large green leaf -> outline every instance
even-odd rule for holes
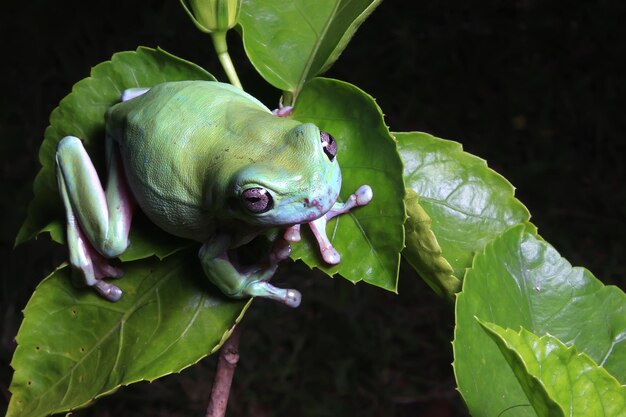
[[[287,1],[277,0],[243,0],[241,8],[240,20],[246,52],[252,63],[263,77],[272,85],[297,97],[306,82],[327,69],[335,62],[359,26],[382,0],[318,0],[314,1],[302,0]]]
[[[540,337],[522,328],[519,332],[503,328],[492,323],[480,323],[488,335],[495,341],[503,355],[513,370],[539,417],[560,417],[565,415],[575,417],[626,417],[626,386],[620,385],[618,381],[603,368],[599,366],[584,353],[578,353],[575,346],[568,347],[556,338],[549,335]]]
[[[402,165],[397,152],[395,142],[388,132],[380,109],[372,98],[361,90],[347,83],[335,80],[316,78],[304,87],[292,118],[305,122],[312,122],[336,138],[338,145],[338,159],[341,169],[343,180],[340,198],[344,200],[360,186],[366,184],[372,187],[374,195],[372,202],[367,206],[355,209],[330,221],[328,225],[329,237],[342,256],[341,264],[331,267],[323,263],[310,233],[305,233],[303,242],[294,246],[293,258],[302,259],[310,266],[317,266],[330,275],[338,273],[352,282],[364,281],[395,292],[399,265],[399,255],[404,243],[403,225],[405,218]]]
[[[66,267],[56,271],[39,285],[24,311],[24,320],[17,336],[18,347],[11,362],[15,371],[10,389],[12,394],[7,417],[40,416],[66,411],[87,404],[97,397],[109,393],[124,385],[143,380],[151,380],[186,368],[217,349],[248,306],[245,301],[236,301],[225,297],[205,279],[194,251],[183,251],[162,261],[154,257],[140,261],[125,263],[125,277],[117,282],[125,294],[119,302],[112,303],[103,299],[90,288],[77,289],[70,284],[70,269]]]
[[[196,65],[172,55],[162,50],[141,47],[134,51],[120,52],[112,56],[111,60],[100,64],[93,68],[90,76],[75,84],[70,94],[64,98],[51,114],[49,127],[45,130],[45,136],[40,149],[39,158],[42,167],[35,180],[34,187],[34,198],[29,207],[27,217],[18,234],[16,244],[26,241],[43,231],[49,231],[55,241],[63,242],[63,229],[59,221],[64,218],[57,189],[54,166],[56,147],[60,139],[68,134],[81,138],[97,168],[102,166],[104,158],[104,114],[111,105],[119,101],[123,91],[128,88],[152,86],[161,82],[192,79],[215,80],[211,75]],[[159,232],[147,231],[134,228],[130,237],[131,243],[136,242],[130,250],[135,258],[148,256],[154,253],[164,255],[172,252],[183,244],[180,240],[158,236],[146,245],[140,244]],[[159,248],[152,248],[153,243]]]
[[[441,248],[441,254],[453,269],[453,276],[462,280],[466,269],[470,266],[475,253],[482,251],[486,243],[511,226],[528,221],[530,217],[528,210],[514,196],[514,188],[506,179],[487,167],[486,161],[462,151],[462,146],[456,142],[440,139],[425,133],[411,132],[409,133],[392,133],[398,139],[398,146],[404,165],[404,176],[407,188],[412,189],[419,197],[419,204],[432,221],[431,228]],[[413,248],[414,242],[407,242],[407,249],[403,254],[413,264],[419,263],[421,258],[433,257],[428,254],[419,254],[419,248]],[[428,281],[437,281],[437,271],[419,270]]]
[[[541,240],[520,224],[508,230],[486,247],[483,253],[477,255],[463,282],[463,290],[457,298],[454,349],[454,365],[459,389],[474,416],[493,416],[512,406],[528,403],[525,394],[496,346],[480,327],[475,318],[507,328],[523,327],[538,335],[551,334],[569,346],[575,344],[579,351],[584,352],[623,383],[626,379],[626,295],[616,287],[604,285],[585,269],[574,268],[547,243]],[[534,410],[528,407],[516,407],[506,413],[512,416],[535,416]]]

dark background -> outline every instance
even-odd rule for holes
[[[431,1],[387,0],[372,14],[327,76],[352,82],[377,98],[393,131],[420,130],[463,143],[465,150],[483,158],[517,187],[517,195],[528,207],[541,234],[575,265],[589,267],[601,280],[626,288],[624,159],[625,103],[626,10],[620,1],[469,1],[460,5]],[[295,312],[270,302],[257,302],[246,318],[241,343],[242,359],[234,381],[232,415],[263,416],[325,415],[402,416],[464,416],[463,405],[455,391],[451,366],[452,309],[437,297],[408,269],[402,271],[399,296],[307,273],[305,268],[294,268],[292,277],[280,277],[304,292],[304,305]],[[0,130],[0,155],[2,160],[0,322],[0,412],[8,399],[9,364],[22,309],[37,283],[65,258],[65,251],[44,238],[12,250],[13,241],[32,195],[31,184],[38,169],[37,152],[51,110],[92,67],[118,51],[135,49],[138,45],[157,46],[201,65],[224,80],[208,38],[193,27],[176,0],[121,1],[35,0],[4,4],[0,24],[2,43]],[[78,414],[86,416],[133,415],[203,415],[215,365],[212,357],[182,373],[151,384],[136,384]],[[229,38],[236,65],[245,87],[273,108],[279,93],[263,85],[243,56],[236,33]]]

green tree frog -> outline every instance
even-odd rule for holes
[[[314,125],[276,116],[254,97],[228,84],[206,81],[164,82],[148,89],[132,89],[125,92],[121,101],[106,112],[106,161],[108,176],[105,189],[80,139],[73,136],[62,137],[57,147],[56,158],[57,180],[66,215],[70,264],[81,279],[108,300],[117,301],[123,292],[104,278],[120,277],[122,270],[109,264],[106,258],[115,258],[124,252],[130,243],[128,238],[133,210],[136,205],[159,227],[173,235],[201,242],[199,258],[206,276],[225,294],[231,297],[267,297],[294,307],[299,305],[301,297],[297,290],[276,288],[268,282],[277,268],[277,264],[288,257],[291,249],[289,243],[300,240],[299,224],[309,224],[318,242],[322,257],[326,263],[335,264],[341,259],[325,234],[326,220],[372,200],[372,189],[366,185],[361,187],[344,203],[337,202],[341,185],[341,174],[337,159],[337,143],[330,134],[321,131]],[[277,227],[284,231],[277,235],[268,254],[255,265],[239,265],[233,251],[268,230]]]

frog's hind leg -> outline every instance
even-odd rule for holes
[[[105,298],[112,301],[118,300],[122,294],[121,290],[113,284],[105,282],[103,278],[121,276],[121,271],[109,265],[105,258],[118,257],[128,247],[128,236],[132,214],[132,201],[126,184],[118,150],[110,138],[106,138],[106,156],[108,175],[106,191],[102,186],[97,173],[80,139],[68,135],[60,141],[57,148],[56,161],[57,181],[67,217],[67,236],[71,265],[85,284],[92,286]]]

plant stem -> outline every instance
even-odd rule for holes
[[[282,98],[281,102],[283,106],[293,106],[295,101],[295,99],[294,94],[290,91],[285,90],[284,92],[283,90]]]
[[[211,35],[215,49],[221,64],[231,84],[241,89],[243,89],[238,77],[235,69],[229,54],[226,39],[226,31],[216,31],[211,33]]]
[[[210,401],[207,408],[206,417],[224,417],[226,411],[233,375],[239,359],[239,348],[240,330],[237,325],[231,335],[221,348],[217,366],[217,369],[212,389]]]

